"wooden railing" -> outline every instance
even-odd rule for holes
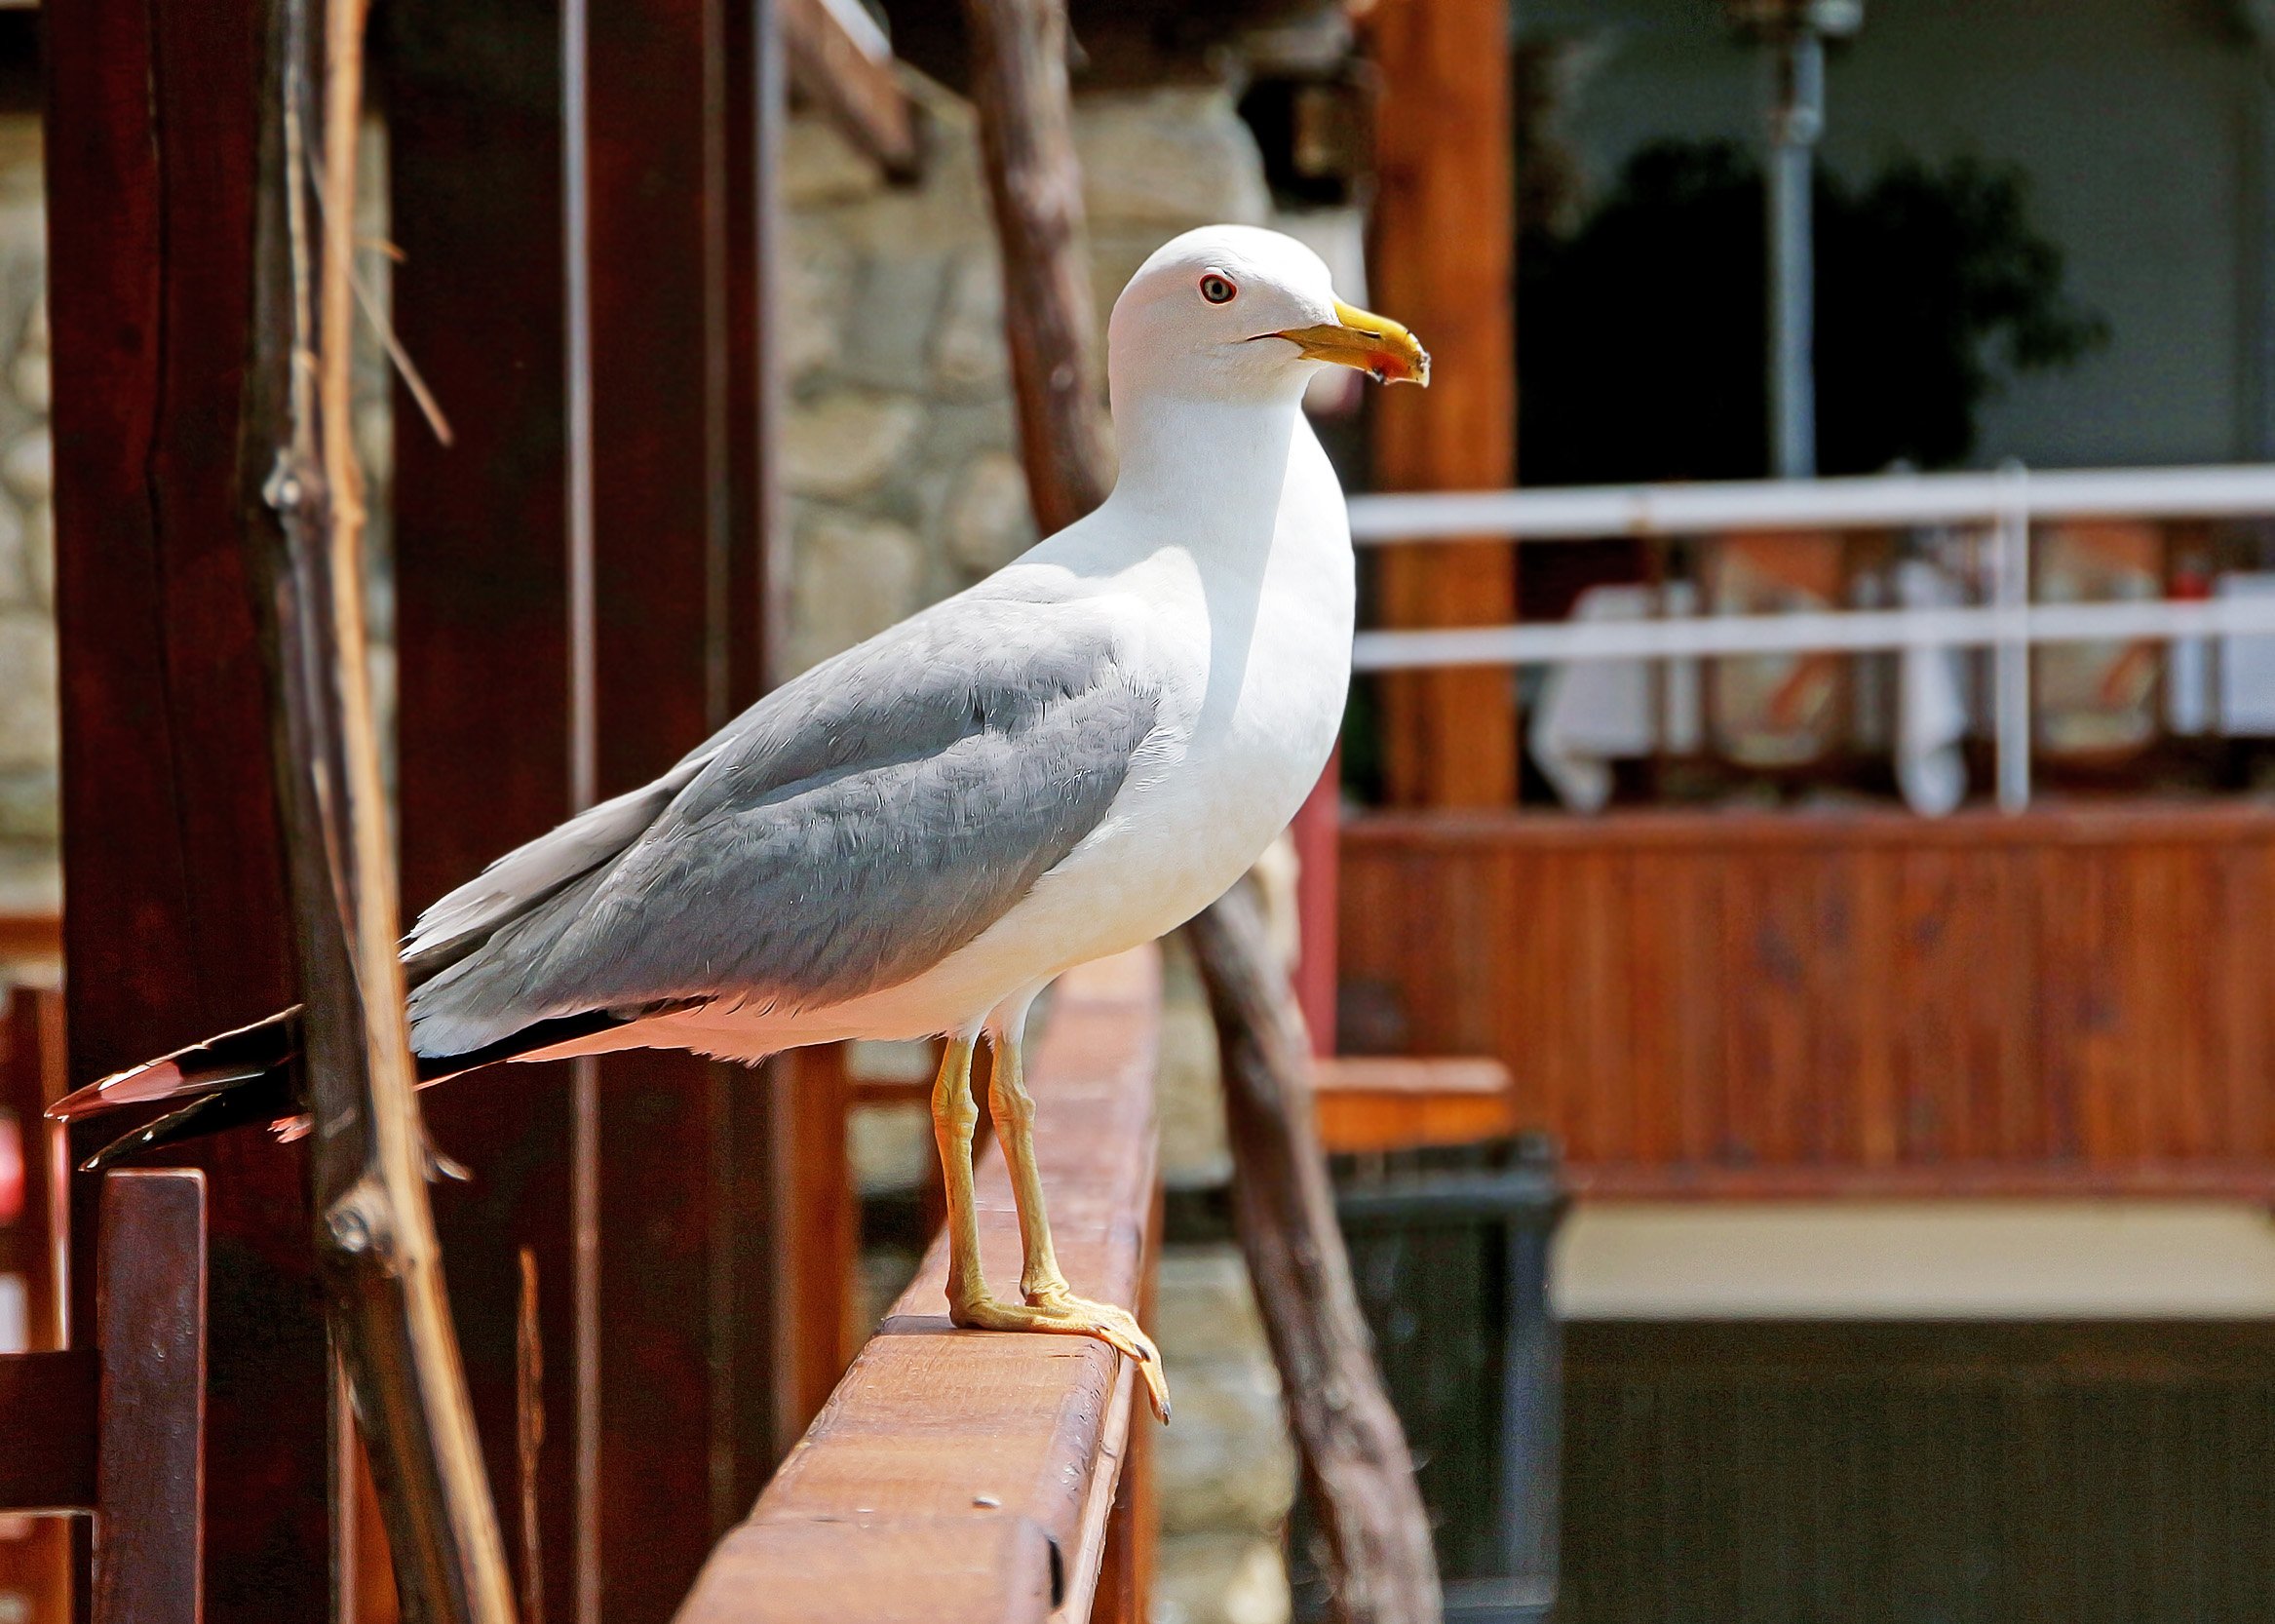
[[[97,1520],[89,1624],[201,1624],[206,1397],[207,1190],[204,1173],[191,1169],[129,1169],[104,1175],[96,1276],[104,1316],[92,1345],[0,1355],[0,1432],[10,1443],[0,1454],[0,1513],[94,1514]],[[0,1556],[0,1572],[34,1621],[67,1617],[68,1547],[54,1521],[21,1525]]]
[[[952,1332],[945,1316],[945,1249],[939,1243],[746,1520],[721,1540],[678,1615],[682,1624],[1009,1624],[1027,1619],[1141,1621],[1149,1534],[1145,1415],[1133,1410],[1135,1372],[1119,1355],[1091,1338]],[[1026,1070],[1039,1109],[1037,1143],[1060,1257],[1078,1293],[1142,1310],[1158,1235],[1153,1090],[1159,1001],[1158,956],[1151,947],[1072,972],[1060,982]],[[1015,1209],[999,1150],[990,1147],[979,1168],[978,1203],[987,1277],[999,1294],[1015,1290],[1021,1262]]]

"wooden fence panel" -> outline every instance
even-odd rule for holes
[[[2021,817],[1635,815],[1589,820],[1494,815],[1370,817],[1345,828],[1341,988],[1360,1044],[1418,1055],[1492,1054],[1511,1068],[1518,1122],[1558,1136],[1577,1187],[1629,1192],[2114,1188],[2275,1189],[2275,1138],[2263,1080],[2275,1034],[2275,954],[2263,923],[2275,889],[2275,812],[2222,806],[2036,811]]]

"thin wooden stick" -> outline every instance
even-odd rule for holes
[[[268,459],[247,533],[271,665],[275,769],[285,823],[311,1111],[311,1198],[330,1327],[369,1452],[405,1617],[434,1624],[509,1624],[514,1612],[503,1551],[447,1307],[424,1176],[424,1137],[417,1112],[399,961],[397,889],[367,664],[363,589],[363,501],[350,408],[356,145],[361,115],[364,0],[325,0],[322,95],[323,239],[312,243],[307,95],[311,0],[282,0],[277,16],[283,185],[262,198],[261,338],[248,423],[248,460]]]
[[[1336,1616],[1356,1624],[1425,1624],[1441,1617],[1442,1602],[1430,1533],[1403,1429],[1372,1365],[1369,1336],[1359,1307],[1313,1113],[1310,1044],[1258,906],[1244,884],[1185,927],[1216,1024],[1230,1144],[1235,1224],[1278,1368],[1306,1492],[1322,1531]]]
[[[1222,1050],[1240,1235],[1281,1375],[1305,1481],[1327,1539],[1327,1573],[1339,1616],[1353,1624],[1436,1624],[1443,1607],[1429,1530],[1401,1426],[1373,1366],[1311,1112],[1309,1054],[1292,989],[1250,898],[1236,890],[1186,928],[1210,994]],[[1110,454],[1101,429],[1077,155],[1072,142],[1063,0],[965,0],[974,53],[972,82],[1004,263],[1008,334],[1028,484],[1039,524],[1049,534],[1096,507],[1111,486]]]
[[[1022,452],[1038,528],[1048,536],[1102,502],[1113,482],[1112,458],[1101,419],[1079,160],[1073,142],[1066,60],[1067,25],[1063,0],[967,0],[965,10],[972,46],[972,86],[1003,264],[1007,330]]]

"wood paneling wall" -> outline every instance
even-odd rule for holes
[[[2000,816],[1639,814],[1588,821],[1505,815],[1369,818],[1345,830],[1340,982],[1346,1017],[1366,1013],[1361,1041],[1416,1054],[1493,1054],[1512,1068],[1520,1120],[1559,1137],[1577,1187],[1614,1194],[2084,1190],[2275,1190],[2275,1120],[2267,1075],[2275,1039],[2275,809],[2233,807],[2065,810]]]

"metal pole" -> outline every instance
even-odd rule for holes
[[[1511,1199],[1501,1215],[1505,1252],[1502,1446],[1498,1537],[1515,1618],[1550,1617],[1558,1595],[1561,1548],[1562,1335],[1550,1295],[1550,1257],[1565,1199],[1558,1187],[1554,1150],[1539,1135],[1521,1142],[1522,1166],[1509,1174]]]
[[[2030,798],[2032,724],[2030,702],[2029,580],[2029,499],[2026,470],[2018,462],[2009,461],[1999,472],[2007,495],[2000,505],[1994,534],[1993,584],[2000,633],[1993,653],[1995,746],[1997,803],[2004,813],[2024,811]]]
[[[1813,321],[1812,180],[1814,148],[1824,124],[1823,45],[1815,29],[1803,25],[1779,41],[1772,59],[1776,82],[1770,118],[1767,185],[1767,244],[1769,264],[1767,374],[1774,474],[1785,479],[1809,478],[1816,472]]]

